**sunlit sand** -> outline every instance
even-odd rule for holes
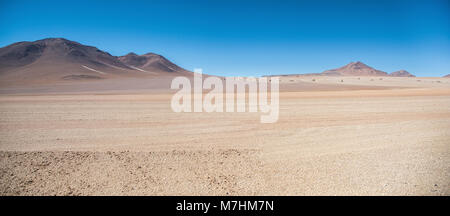
[[[77,84],[73,82],[45,87],[18,86],[1,88],[0,105],[0,194],[5,195],[260,195],[450,195],[450,78],[433,78],[292,76],[281,77],[280,114],[277,124],[260,124],[258,113],[174,113],[170,107],[171,92],[164,89],[170,78],[162,78],[158,81],[131,79],[121,85],[113,80],[98,80]],[[160,83],[153,88],[144,85],[146,83]]]

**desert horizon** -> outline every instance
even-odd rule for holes
[[[2,179],[0,186],[1,195],[449,195],[450,182],[448,141],[450,137],[450,79],[435,77],[416,77],[406,72],[393,76],[359,62],[353,62],[344,67],[319,74],[293,75],[280,76],[280,118],[275,124],[260,124],[256,113],[175,113],[170,110],[170,100],[174,92],[169,86],[174,77],[183,75],[192,79],[192,73],[157,55],[139,57],[135,54],[122,65],[124,71],[102,61],[87,68],[86,62],[95,62],[95,58],[83,53],[86,47],[78,43],[60,39],[46,39],[50,42],[31,60],[25,60],[26,64],[16,64],[12,53],[30,56],[28,47],[18,49],[11,45],[0,49],[3,68],[0,74],[3,83],[0,87],[1,137],[0,143]],[[181,72],[173,71],[167,65],[178,68]],[[79,51],[80,59],[70,54]],[[34,42],[26,42],[27,46],[35,46]],[[68,43],[72,49],[64,48]]]
[[[449,3],[443,0],[421,1],[206,1],[160,0],[136,2],[95,1],[61,2],[46,0],[36,2],[19,0],[0,2],[3,32],[0,36],[0,197],[5,200],[10,196],[153,196],[143,206],[152,214],[154,209],[177,213],[244,214],[248,213],[276,215],[289,210],[299,211],[313,200],[326,207],[329,201],[308,196],[450,196],[450,23]],[[356,200],[347,199],[342,206],[359,206]],[[372,208],[381,206],[367,199]]]

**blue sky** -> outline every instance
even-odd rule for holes
[[[263,1],[172,1],[168,0],[160,1],[48,1],[0,0],[0,47],[19,41],[30,41],[50,37],[62,37],[85,44],[95,46],[114,55],[124,55],[131,51],[140,54],[152,52],[164,55],[175,63],[187,69],[203,68],[204,73],[223,75],[249,75],[254,76],[270,74],[315,73],[344,65],[352,61],[361,61],[378,69],[388,72],[405,69],[419,76],[441,76],[450,73],[450,6],[448,0],[410,1],[370,1]]]

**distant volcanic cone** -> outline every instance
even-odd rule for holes
[[[358,62],[352,62],[342,67],[335,69],[328,70],[321,73],[321,75],[336,76],[387,76],[387,73],[379,70],[377,70],[361,62],[357,61]]]
[[[396,71],[389,74],[389,76],[398,77],[414,77],[416,76],[412,74],[405,70],[398,70],[400,71]]]

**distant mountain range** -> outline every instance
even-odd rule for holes
[[[344,66],[335,69],[327,70],[321,73],[296,74],[274,75],[270,76],[380,76],[403,77],[414,77],[416,76],[405,70],[401,70],[390,73],[375,69],[359,61],[355,62],[351,62]]]
[[[335,69],[327,70],[323,72],[322,71],[322,75],[337,76],[385,76],[389,75],[385,72],[372,68],[361,62],[357,61],[358,62],[352,62],[342,67]]]
[[[390,73],[375,69],[359,61],[355,62],[351,62],[348,64],[344,66],[335,69],[327,70],[321,73],[297,74],[299,75],[332,76],[380,76],[403,77],[415,77],[414,75],[405,70],[401,70]],[[291,75],[286,75],[289,76]]]
[[[106,52],[95,47],[82,44],[62,38],[49,38],[30,42],[19,42],[0,48],[0,81],[4,82],[14,82],[64,80],[75,80],[98,79],[117,77],[135,77],[192,75],[192,72],[184,69],[173,63],[161,55],[150,53],[142,55],[138,55],[132,52],[123,56],[113,56]],[[359,61],[356,62],[352,62],[342,67],[325,71],[321,73],[305,74],[298,74],[302,75],[350,76],[381,76],[404,77],[416,77],[405,70],[396,71],[389,74],[383,71],[375,69]]]
[[[99,79],[115,77],[143,76],[166,75],[188,75],[190,72],[176,65],[160,55],[150,53],[143,55],[138,55],[133,53],[123,56],[113,56],[106,52],[95,47],[82,44],[62,38],[49,38],[32,42],[18,42],[2,48],[0,48],[0,76],[2,80],[20,81],[39,80],[43,81],[54,80],[62,80]]]
[[[396,71],[389,74],[390,76],[399,77],[415,77],[415,75],[413,75],[407,71],[405,70],[398,70],[400,71]]]
[[[401,70],[393,72],[389,74],[383,71],[375,69],[359,61],[355,62],[352,62],[342,67],[335,69],[325,71],[321,73],[322,75],[339,76],[382,76],[403,77],[416,77],[407,71],[405,70]]]

